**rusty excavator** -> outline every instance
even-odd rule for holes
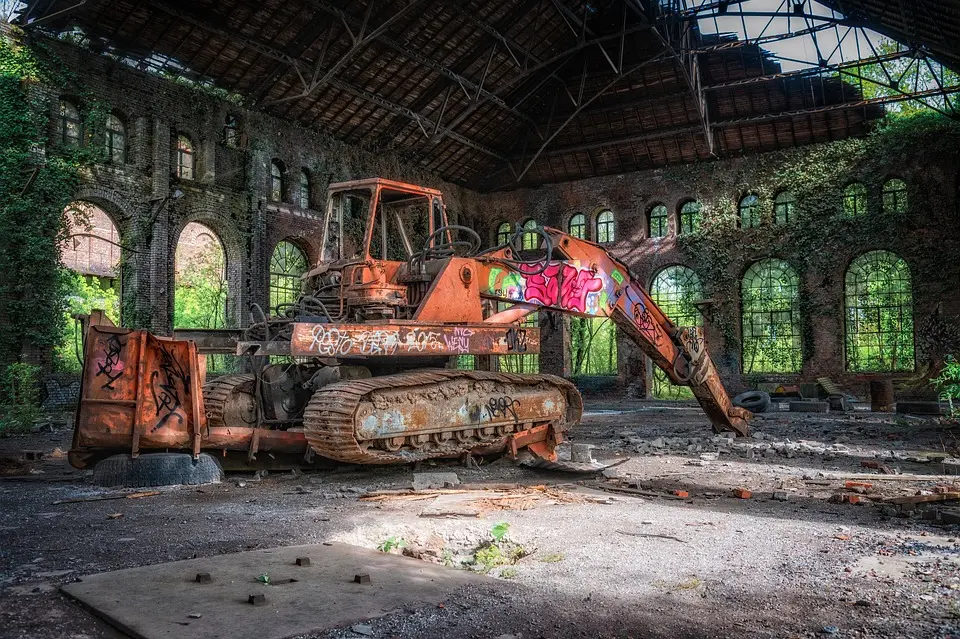
[[[598,245],[550,228],[519,228],[509,241],[486,250],[474,230],[449,223],[439,190],[376,178],[332,184],[329,189],[320,259],[303,277],[300,298],[265,312],[254,305],[249,327],[236,335],[230,347],[246,358],[245,373],[218,376],[204,385],[205,358],[194,340],[163,337],[93,321],[85,331],[82,386],[70,462],[81,469],[117,452],[136,455],[157,451],[208,452],[252,467],[259,452],[300,465],[324,459],[361,464],[389,464],[472,454],[516,454],[523,449],[544,460],[557,460],[556,447],[582,416],[582,398],[572,383],[554,375],[495,372],[495,356],[539,353],[540,328],[523,326],[524,317],[541,310],[587,317],[608,317],[676,383],[690,387],[716,431],[748,435],[749,411],[732,405],[704,345],[702,328],[678,328],[666,317],[623,264]],[[475,355],[479,370],[457,370],[450,365],[460,355]],[[523,250],[523,234],[534,233],[539,247],[536,259]]]

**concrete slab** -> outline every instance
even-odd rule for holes
[[[87,576],[82,581],[62,586],[62,591],[91,608],[93,612],[132,636],[141,639],[165,639],[188,636],[192,639],[281,639],[359,622],[414,605],[438,604],[463,585],[493,582],[492,578],[404,557],[338,543],[327,545],[308,545],[262,550],[161,564]],[[265,605],[250,605],[249,597],[263,593]],[[354,583],[356,575],[370,575],[370,584]],[[199,573],[210,573],[210,583],[197,583]],[[274,585],[260,583],[257,576],[266,573]],[[297,566],[297,558],[310,557],[310,566]]]

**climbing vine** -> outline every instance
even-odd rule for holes
[[[45,86],[73,86],[62,70],[63,65],[52,64],[48,56],[38,56],[34,48],[23,43],[19,34],[10,30],[0,33],[0,236],[3,240],[0,244],[0,370],[24,361],[49,365],[52,348],[60,341],[64,325],[65,300],[69,286],[60,267],[59,244],[65,240],[67,227],[64,209],[77,189],[82,169],[96,159],[98,145],[81,144],[75,149],[52,148],[47,144],[50,119],[56,97],[43,90]],[[89,138],[101,130],[107,113],[100,103],[81,95],[85,108],[84,130]],[[5,384],[0,395],[8,395],[10,391]]]
[[[678,235],[677,244],[688,262],[704,279],[706,296],[714,299],[711,321],[724,335],[728,355],[738,359],[741,351],[738,301],[743,270],[752,262],[770,256],[785,260],[808,280],[800,289],[798,308],[802,321],[804,360],[812,356],[813,328],[821,319],[838,314],[836,300],[817,294],[843,275],[850,257],[850,247],[888,248],[909,254],[919,247],[934,255],[940,238],[909,231],[919,227],[934,228],[951,219],[952,194],[925,170],[931,156],[957,159],[960,123],[932,113],[920,113],[909,117],[891,118],[867,137],[820,144],[729,161],[687,165],[665,170],[665,178],[699,198],[703,206],[703,222],[697,232]],[[881,195],[884,181],[894,177],[908,179],[908,206],[899,210],[883,210]],[[864,183],[869,194],[866,215],[852,217],[843,213],[843,190],[851,182]],[[762,221],[759,228],[739,229],[738,199],[749,192],[760,197]],[[929,259],[930,266],[916,264],[915,279],[954,281],[960,270],[956,265],[943,265]],[[774,224],[774,199],[786,190],[796,197],[795,219],[785,224]],[[955,274],[929,272],[931,268],[958,270]],[[911,166],[917,168],[908,177],[899,173]]]

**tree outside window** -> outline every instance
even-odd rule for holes
[[[586,216],[580,212],[571,217],[568,226],[568,232],[570,235],[579,239],[586,239]]]
[[[796,219],[796,198],[791,192],[782,192],[775,197],[774,210],[774,224],[779,225],[788,224]]]
[[[753,264],[744,275],[741,288],[742,302],[743,373],[794,373],[800,371],[802,364],[801,331],[799,307],[799,278],[795,270],[786,262],[776,259],[766,259]]]
[[[682,206],[680,212],[680,234],[691,234],[698,231],[701,225],[702,219],[702,204],[698,201],[689,201]]]
[[[746,229],[759,227],[761,223],[761,214],[759,198],[753,194],[748,194],[741,199],[739,206],[741,228]]]
[[[872,372],[909,371],[915,368],[912,286],[910,270],[906,262],[894,253],[879,250],[865,253],[852,262],[845,276],[845,333],[847,369],[858,372]]]
[[[905,213],[908,207],[907,186],[903,180],[894,178],[886,181],[883,186],[882,195],[882,204],[884,213]]]
[[[852,183],[845,188],[843,198],[843,212],[846,217],[857,217],[866,214],[867,210],[867,187],[861,183]]]
[[[648,219],[649,225],[649,236],[653,238],[667,237],[669,224],[668,217],[668,211],[666,206],[662,204],[657,204],[651,208]]]

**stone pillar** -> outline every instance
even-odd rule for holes
[[[566,323],[562,315],[542,310],[539,314],[540,336],[540,342],[539,373],[565,376],[564,355],[565,333],[564,328]]]

